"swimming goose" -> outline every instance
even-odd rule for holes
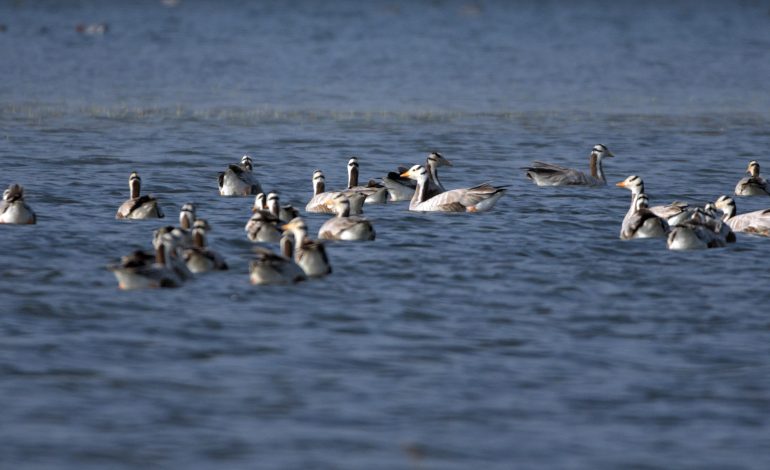
[[[310,201],[306,205],[305,212],[322,213],[334,213],[333,208],[327,204],[332,199],[338,194],[343,193],[349,196],[351,204],[351,215],[357,215],[361,213],[365,197],[360,197],[354,198],[350,196],[356,192],[334,191],[325,191],[325,176],[321,170],[315,170],[312,178],[314,194]]]
[[[183,284],[183,280],[174,269],[169,266],[169,261],[171,254],[170,235],[166,235],[160,243],[155,246],[155,255],[141,251],[136,251],[130,255],[122,257],[119,264],[108,266],[109,270],[113,272],[119,284],[119,288],[125,290],[149,288],[174,287],[179,287]]]
[[[568,185],[591,186],[599,186],[606,185],[606,181],[603,170],[602,162],[604,158],[615,157],[603,144],[597,144],[593,148],[589,157],[590,169],[590,174],[552,164],[537,161],[533,162],[532,167],[525,167],[527,177],[533,181],[539,186],[557,186]]]
[[[157,251],[158,246],[165,245],[167,249],[166,252],[166,265],[171,269],[183,280],[191,279],[194,277],[184,261],[182,251],[191,247],[193,242],[187,240],[186,234],[174,226],[166,226],[153,231],[153,245]]]
[[[199,219],[194,222],[194,226],[192,230],[193,246],[183,251],[183,258],[188,269],[194,274],[216,270],[227,270],[228,267],[222,256],[208,247],[206,241],[206,232],[210,230],[210,226],[205,219]]]
[[[252,173],[253,163],[250,156],[244,154],[239,165],[230,164],[226,170],[218,175],[218,182],[220,195],[225,196],[242,196],[255,195],[262,192],[259,182],[254,177]]]
[[[23,198],[23,187],[17,184],[12,184],[4,191],[2,201],[0,201],[0,224],[36,224],[36,215],[29,205],[27,205]]]
[[[684,250],[723,247],[737,240],[729,225],[714,217],[713,205],[709,204],[704,209],[700,208],[689,209],[687,213],[687,218],[676,225],[672,225],[667,240],[667,247],[672,250]]]
[[[722,211],[723,215],[722,220],[728,224],[733,231],[749,233],[766,236],[770,236],[770,209],[760,210],[742,214],[736,214],[737,211],[736,204],[733,198],[724,195],[719,197],[715,203],[716,208]]]
[[[289,221],[299,216],[299,211],[291,205],[280,205],[279,196],[275,191],[268,194],[266,201],[266,209],[268,210],[281,221]]]
[[[759,164],[756,160],[752,160],[749,164],[747,170],[749,176],[742,179],[738,182],[735,188],[735,194],[741,196],[770,195],[770,186],[764,178],[760,176],[760,168]]]
[[[294,262],[293,258],[293,247],[288,232],[281,239],[281,250],[282,254],[277,254],[265,248],[260,247],[254,248],[258,258],[251,261],[249,266],[251,283],[256,285],[277,284],[286,284],[299,282],[307,279],[307,276],[301,267]]]
[[[282,232],[279,226],[280,222],[278,218],[268,211],[264,210],[256,210],[247,223],[245,229],[248,239],[253,242],[276,243],[280,240]]]
[[[486,183],[471,188],[455,189],[441,193],[431,198],[427,198],[427,185],[429,177],[426,169],[420,165],[416,165],[400,175],[417,181],[417,188],[410,203],[409,211],[476,212],[489,210],[506,191],[506,187],[496,187]]]
[[[620,234],[620,238],[624,240],[643,238],[648,238],[665,237],[669,231],[669,227],[666,221],[652,212],[648,207],[648,199],[646,195],[641,192],[632,202],[632,210],[630,215],[627,215],[623,222]]]
[[[641,177],[636,175],[632,175],[627,177],[624,181],[616,183],[616,186],[628,189],[632,192],[631,207],[625,218],[628,218],[633,211],[634,205],[634,201],[639,195],[644,193],[644,183]],[[687,203],[676,201],[668,205],[659,205],[648,208],[657,216],[667,220],[678,215],[686,211],[688,207]]]
[[[409,170],[403,167],[399,167],[398,172],[390,172],[387,176],[382,179],[383,183],[387,188],[390,196],[390,201],[404,201],[409,200],[413,197],[416,186],[415,182],[409,178],[401,177],[401,174]],[[452,163],[437,152],[431,152],[427,157],[425,167],[429,170],[428,198],[432,197],[446,190],[441,183],[438,176],[438,167],[443,166],[453,166]]]
[[[156,199],[149,195],[140,196],[141,180],[137,172],[132,172],[129,178],[130,198],[123,203],[116,212],[116,219],[142,219],[163,218],[164,214],[160,208]]]
[[[294,260],[303,270],[308,277],[319,277],[331,273],[332,271],[323,243],[316,241],[310,240],[307,235],[307,227],[303,219],[298,217],[283,226],[284,231],[288,231],[292,233],[294,237]]]
[[[350,204],[347,197],[343,194],[338,194],[330,203],[336,212],[336,216],[326,221],[319,230],[318,235],[319,239],[354,241],[371,240],[375,240],[375,232],[370,221],[364,217],[358,216],[350,216]]]
[[[388,191],[386,187],[372,180],[365,186],[358,185],[359,171],[359,165],[357,157],[353,157],[349,159],[347,167],[348,173],[348,181],[347,192],[353,191],[365,195],[366,197],[364,202],[368,204],[383,204],[387,202],[388,198]]]

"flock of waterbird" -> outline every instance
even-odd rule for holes
[[[317,170],[312,174],[313,195],[305,207],[306,212],[335,214],[320,226],[317,241],[308,236],[308,226],[291,205],[281,205],[277,192],[264,193],[254,174],[252,158],[245,154],[239,164],[230,164],[218,177],[219,195],[235,197],[254,197],[252,215],[245,225],[246,237],[258,245],[248,267],[252,284],[286,284],[326,275],[332,271],[325,247],[327,240],[368,241],[376,239],[374,224],[362,215],[364,205],[410,200],[408,210],[422,212],[478,212],[491,210],[507,188],[486,183],[468,188],[446,190],[439,179],[438,168],[453,165],[436,151],[428,155],[425,165],[400,168],[377,181],[371,180],[365,185],[359,185],[359,161],[353,156],[348,162],[348,183],[345,189],[326,191],[324,172]],[[616,185],[632,191],[631,203],[621,225],[620,239],[665,237],[669,249],[678,250],[721,247],[736,240],[735,231],[770,237],[770,209],[737,215],[735,199],[724,195],[700,208],[681,202],[650,207],[641,176],[631,175]],[[210,227],[206,220],[197,217],[195,203],[186,203],[180,209],[179,226],[166,226],[153,231],[153,251],[135,251],[108,267],[114,273],[121,289],[177,287],[200,273],[227,269],[227,265],[220,255],[208,247],[206,240]],[[539,186],[578,186],[593,187],[606,185],[602,159],[615,157],[603,144],[594,145],[589,157],[590,173],[537,161],[525,168],[527,177]],[[165,217],[158,200],[150,195],[141,195],[141,179],[135,171],[129,177],[130,196],[117,210],[116,219],[157,219]],[[4,191],[0,207],[0,224],[36,224],[36,214],[24,200],[23,188],[15,183]],[[739,181],[734,191],[737,196],[770,196],[770,185],[761,177],[758,161],[750,161],[746,176]],[[269,244],[279,244],[278,253],[268,248]]]

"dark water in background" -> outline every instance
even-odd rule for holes
[[[519,169],[535,158],[585,168],[591,145],[603,141],[618,157],[607,164],[610,182],[641,174],[654,203],[678,199],[701,203],[731,191],[752,158],[770,167],[770,2],[761,2],[376,2],[232,2],[222,5],[184,0],[173,9],[154,2],[7,2],[0,4],[0,59],[0,184],[23,183],[40,224],[30,227],[1,227],[0,319],[0,467],[5,468],[623,468],[768,468],[770,462],[770,330],[766,239],[743,236],[729,249],[670,254],[660,240],[621,243],[617,236],[630,194],[613,186],[595,190],[536,188]],[[364,178],[379,177],[396,166],[422,162],[429,149],[440,149],[456,166],[442,173],[449,188],[489,181],[513,186],[493,212],[473,216],[407,213],[404,203],[367,208],[379,235],[373,244],[331,245],[332,277],[291,287],[252,287],[246,274],[251,245],[242,233],[252,201],[217,197],[215,174],[244,153],[253,155],[260,182],[297,206],[308,200],[312,169],[323,168],[332,187],[342,185],[347,157],[358,154]],[[136,248],[147,248],[156,222],[119,223],[113,219],[132,169],[142,174],[145,190],[159,197],[171,222],[182,203],[194,200],[214,228],[210,241],[230,262],[230,272],[198,278],[179,290],[120,293],[105,265]],[[79,36],[76,23],[109,22],[104,36]],[[739,211],[769,207],[770,200],[738,199]],[[326,217],[309,215],[312,232]]]

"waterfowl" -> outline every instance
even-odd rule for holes
[[[187,240],[185,233],[173,226],[166,226],[158,229],[153,232],[153,245],[157,251],[158,246],[166,245],[166,265],[171,269],[183,280],[191,279],[194,277],[184,261],[182,251],[191,247],[193,242]]]
[[[422,165],[415,165],[400,175],[417,181],[417,188],[410,202],[409,211],[476,212],[490,210],[506,191],[506,187],[498,187],[485,183],[471,188],[455,189],[441,193],[431,198],[427,197],[428,172]]]
[[[736,214],[737,210],[736,204],[733,198],[724,195],[719,197],[715,203],[716,208],[723,212],[722,220],[728,224],[733,231],[749,233],[766,236],[770,236],[770,209],[760,210],[742,214]]]
[[[130,198],[123,203],[116,212],[116,219],[144,219],[163,218],[164,214],[160,208],[156,199],[150,195],[140,196],[141,180],[137,172],[132,172],[129,178]]]
[[[620,234],[620,238],[624,240],[643,238],[648,238],[665,237],[669,231],[669,227],[666,221],[651,211],[648,207],[648,199],[646,195],[641,192],[632,202],[632,207],[631,214],[626,216],[623,222]]]
[[[387,202],[388,198],[388,191],[386,187],[373,181],[369,181],[365,187],[358,184],[359,172],[359,165],[357,157],[351,157],[348,162],[347,168],[348,172],[348,180],[347,193],[353,191],[366,196],[364,203],[371,204],[383,204]]]
[[[667,240],[667,247],[672,250],[684,250],[723,247],[736,241],[735,234],[728,225],[715,217],[712,205],[708,205],[705,209],[697,208],[688,210],[686,219],[671,227]]]
[[[548,163],[537,161],[533,162],[532,166],[524,168],[526,171],[526,176],[539,186],[562,186],[566,185],[589,186],[601,186],[606,185],[606,179],[603,170],[602,162],[604,158],[610,158],[615,156],[602,144],[597,144],[593,148],[589,158],[590,170],[590,174]]]
[[[252,174],[253,164],[251,157],[245,154],[241,160],[240,164],[230,164],[224,172],[218,174],[219,193],[223,196],[242,196],[255,195],[262,192],[261,186]]]
[[[355,198],[351,196],[356,192],[334,191],[325,191],[325,176],[321,170],[315,170],[312,179],[314,193],[312,198],[307,204],[305,208],[305,212],[320,213],[334,213],[332,207],[327,203],[338,194],[345,193],[349,198],[351,205],[351,215],[357,215],[361,213],[365,197],[361,197]]]
[[[168,288],[179,287],[183,284],[183,280],[174,269],[169,266],[169,262],[171,254],[170,235],[169,235],[156,245],[154,254],[141,251],[136,251],[130,255],[122,257],[120,263],[107,267],[113,273],[118,281],[120,289],[127,290],[149,288]]]
[[[671,218],[683,213],[687,210],[689,204],[680,201],[676,201],[668,205],[660,205],[647,208],[657,216],[670,222]],[[641,177],[634,175],[630,175],[623,181],[616,183],[616,187],[621,187],[630,190],[632,194],[631,203],[631,207],[625,218],[630,216],[633,211],[635,199],[641,194],[644,194],[644,183]]]
[[[307,233],[307,227],[303,219],[298,217],[283,226],[283,230],[291,232],[294,238],[294,260],[302,269],[308,277],[319,277],[328,274],[332,271],[323,243],[309,239]]]
[[[335,209],[336,216],[326,221],[319,230],[318,235],[318,239],[355,241],[370,240],[374,240],[376,235],[373,226],[369,220],[360,216],[350,216],[350,204],[347,197],[343,194],[339,194],[329,203]]]
[[[752,160],[749,164],[747,170],[746,170],[749,176],[742,178],[737,184],[734,191],[736,195],[743,196],[770,195],[770,186],[764,178],[760,176],[760,165],[756,160]]]
[[[391,201],[408,201],[413,197],[416,186],[415,181],[401,176],[401,174],[409,170],[404,167],[400,167],[397,172],[390,172],[387,176],[382,179],[383,183],[388,190]],[[427,157],[425,166],[428,170],[429,174],[428,190],[427,195],[430,198],[446,190],[439,180],[438,171],[438,167],[443,166],[453,166],[452,163],[437,152],[431,152]]]
[[[210,226],[205,219],[199,219],[194,222],[192,232],[193,246],[183,251],[183,258],[188,269],[194,274],[216,270],[227,270],[228,267],[222,256],[208,247],[206,241],[206,232],[210,230]]]
[[[258,258],[251,261],[249,267],[251,283],[256,285],[275,284],[286,284],[299,282],[307,279],[307,276],[301,267],[292,259],[293,255],[293,247],[288,232],[281,239],[281,250],[282,254],[277,254],[268,249],[260,247],[254,248]]]
[[[266,209],[281,221],[289,221],[299,216],[299,211],[291,205],[280,205],[279,195],[275,192],[268,193],[266,200]]]
[[[36,224],[36,215],[29,205],[24,201],[23,194],[23,187],[18,184],[12,184],[4,191],[2,201],[0,201],[0,223],[5,224]]]
[[[253,242],[276,243],[280,240],[282,232],[279,226],[280,222],[278,218],[268,211],[264,210],[256,210],[247,223],[245,229],[248,239]]]

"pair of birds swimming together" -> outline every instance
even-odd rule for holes
[[[667,247],[676,250],[721,247],[736,240],[733,231],[770,236],[770,209],[737,215],[735,200],[724,195],[702,208],[692,207],[685,203],[677,202],[664,206],[649,207],[649,199],[644,192],[644,184],[640,176],[632,175],[616,185],[629,189],[632,193],[631,205],[621,225],[620,239],[667,237]],[[532,166],[525,168],[527,177],[540,186],[598,186],[607,184],[602,165],[603,158],[615,157],[604,145],[598,144],[593,148],[589,158],[590,173],[584,173],[577,170],[535,161]],[[750,161],[747,170],[748,176],[738,182],[734,191],[738,196],[770,195],[768,184],[761,175],[758,161]]]

